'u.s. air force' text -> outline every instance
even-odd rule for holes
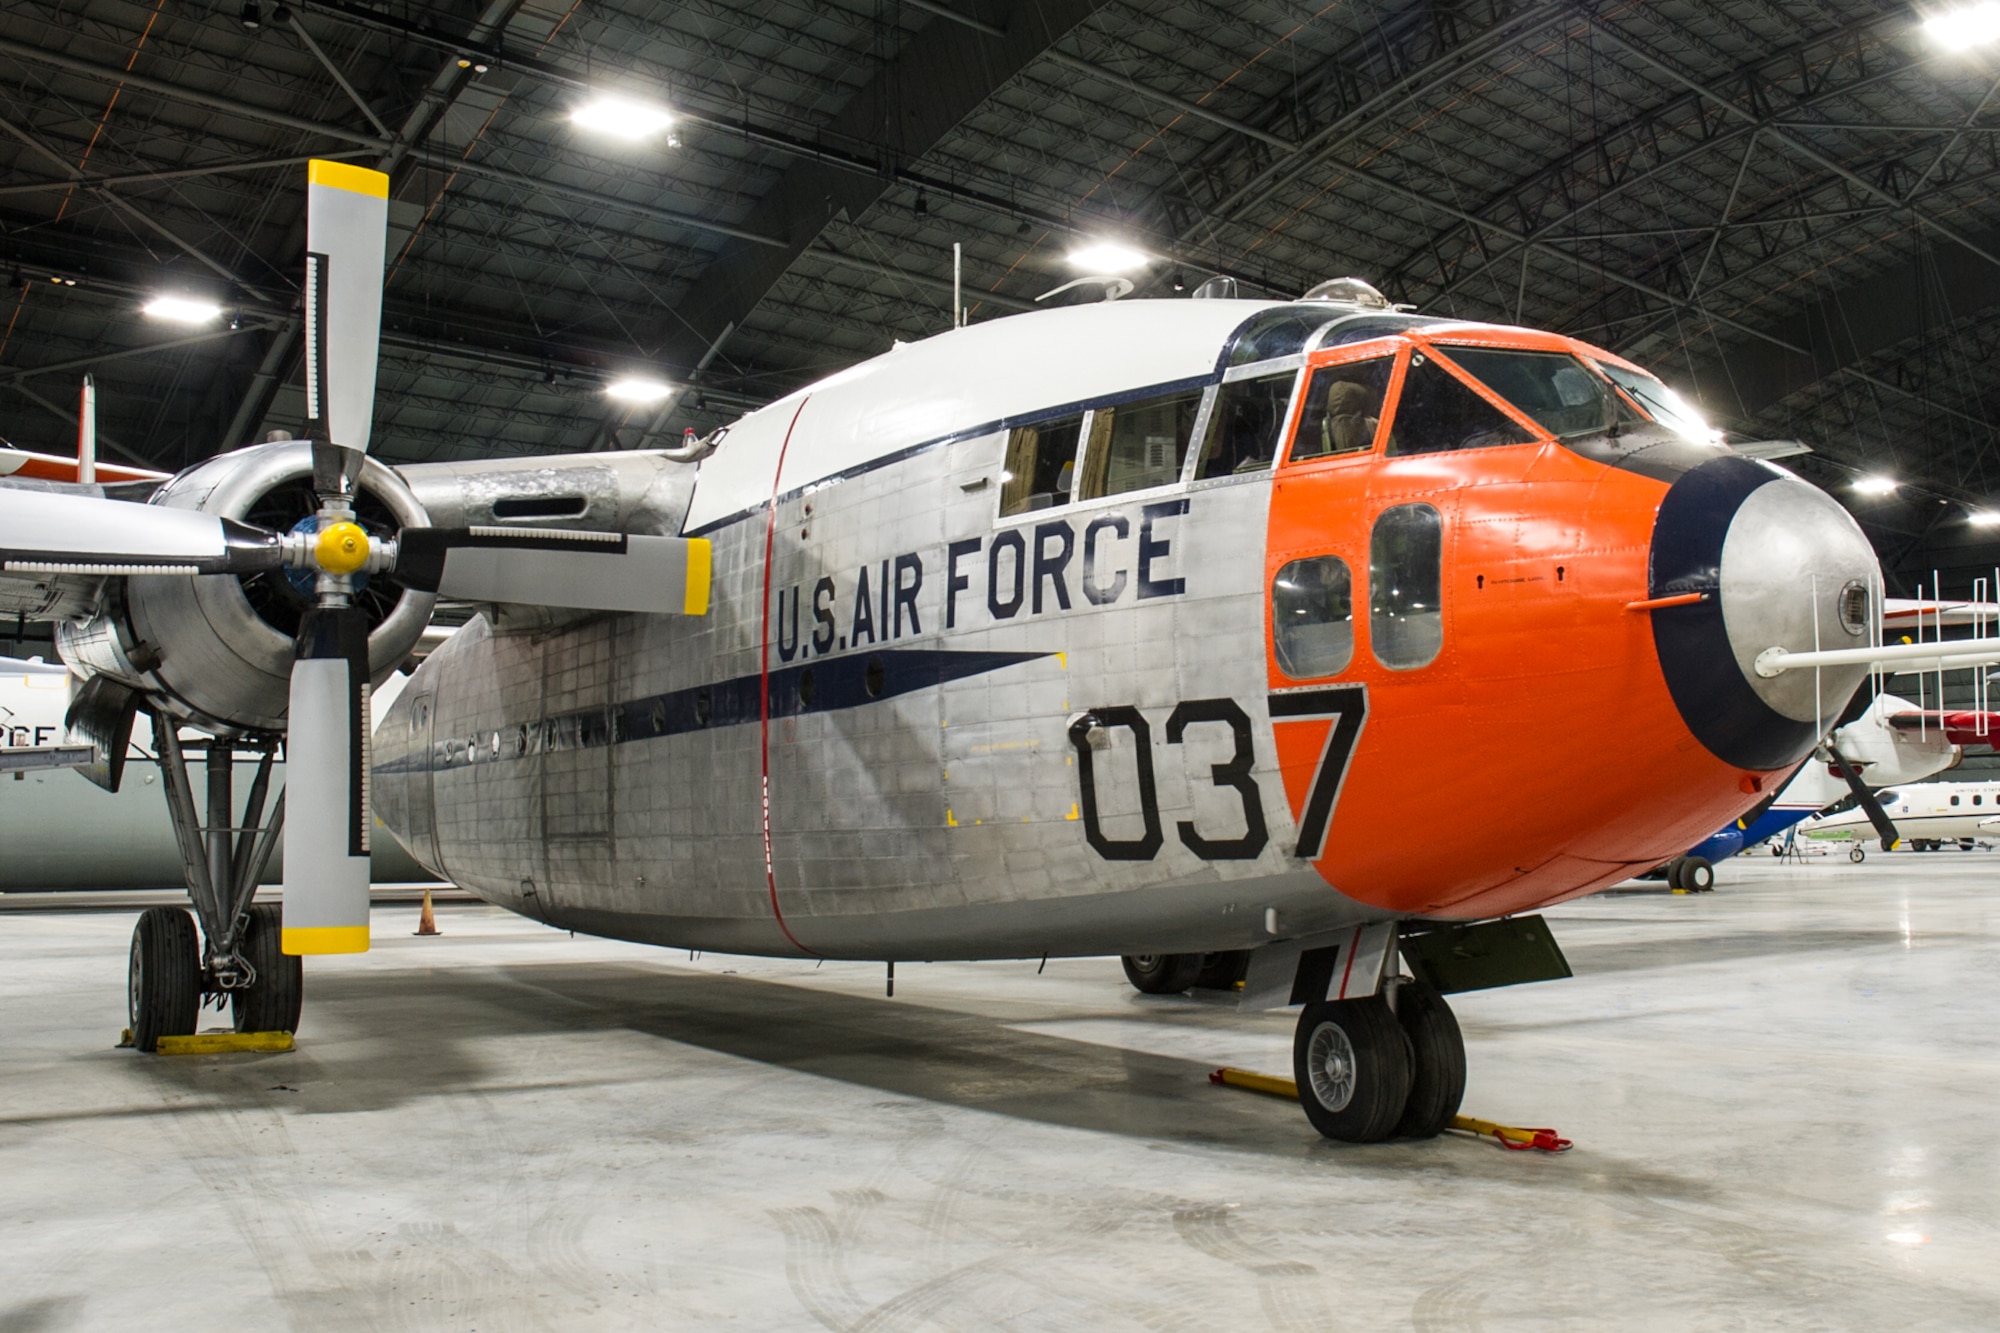
[[[1108,606],[1128,597],[1138,600],[1181,595],[1186,587],[1173,555],[1177,520],[1188,513],[1189,501],[1183,498],[1142,505],[1135,521],[1125,512],[1106,512],[1087,519],[1056,518],[950,542],[928,559],[942,566],[942,579],[933,578],[924,553],[901,553],[846,574],[823,575],[807,590],[801,582],[776,590],[774,641],[782,662],[900,639],[934,629],[958,629],[982,614],[991,623],[1070,611],[1074,605]]]

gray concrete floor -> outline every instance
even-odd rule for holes
[[[1319,1141],[1295,1106],[1205,1082],[1216,1063],[1287,1069],[1289,1016],[1238,1017],[1225,1001],[1137,997],[1110,960],[903,967],[888,1000],[877,967],[701,958],[568,936],[480,906],[445,908],[442,939],[412,939],[413,909],[378,907],[375,952],[313,964],[301,1048],[291,1055],[152,1058],[110,1048],[121,1023],[129,914],[70,912],[0,916],[0,1330],[131,1327],[912,1329],[1960,1329],[2000,1327],[2000,1160],[1992,1124],[2000,1095],[2000,854],[1935,853],[1781,867],[1762,855],[1728,864],[1711,897],[1619,892],[1553,912],[1577,979],[1455,998],[1472,1064],[1468,1113],[1559,1130],[1578,1144],[1567,1156],[1512,1153],[1466,1138],[1349,1148]]]

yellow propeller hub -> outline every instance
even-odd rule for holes
[[[364,529],[356,523],[341,520],[319,530],[314,549],[315,562],[327,573],[338,576],[350,575],[362,569],[367,562],[370,551],[369,539]]]

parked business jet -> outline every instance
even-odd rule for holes
[[[1949,653],[1878,645],[1874,553],[1838,502],[1775,465],[1731,454],[1649,373],[1566,336],[1404,312],[1350,278],[1289,301],[1115,301],[994,320],[907,345],[786,396],[683,451],[389,467],[369,457],[387,177],[316,161],[309,171],[307,439],[221,454],[161,484],[144,506],[88,491],[0,491],[0,599],[55,620],[64,659],[87,678],[77,725],[101,737],[143,707],[252,746],[289,733],[283,925],[246,907],[240,872],[265,846],[201,832],[172,727],[161,735],[201,917],[161,908],[139,919],[130,988],[138,1044],[189,1028],[201,993],[231,996],[240,1025],[297,1023],[300,954],[367,948],[368,799],[419,861],[488,899],[558,925],[631,940],[769,955],[893,960],[1251,951],[1244,1005],[1302,1004],[1293,1064],[1307,1117],[1333,1139],[1434,1134],[1451,1120],[1464,1084],[1464,1051],[1441,991],[1564,974],[1543,930],[1510,919],[1651,867],[1760,802],[1821,741],[1872,663]],[[420,667],[367,746],[370,693],[414,643],[440,595],[487,608]],[[1437,805],[1480,813],[1409,840],[1383,836]],[[1948,652],[2000,657],[1992,639]]]
[[[1978,838],[1996,836],[1995,816],[2000,816],[2000,782],[1946,782],[1907,784],[1879,794],[1881,804],[1913,850],[1934,851],[1952,842],[1970,851]],[[1804,829],[1808,837],[1855,841],[1858,845],[1849,852],[1851,860],[1861,860],[1862,844],[1873,834],[1866,814],[1859,810],[1850,810],[1812,820]]]

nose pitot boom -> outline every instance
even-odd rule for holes
[[[1652,610],[1655,645],[1669,691],[1686,726],[1705,747],[1724,762],[1749,770],[1780,770],[1800,760],[1824,736],[1867,673],[1864,665],[1763,676],[1754,668],[1758,654],[1774,646],[1797,652],[1867,646],[1880,570],[1868,541],[1850,515],[1825,492],[1768,463],[1728,456],[1708,462],[1678,477],[1661,503],[1650,547],[1649,598],[1665,599],[1699,592],[1702,600]]]

